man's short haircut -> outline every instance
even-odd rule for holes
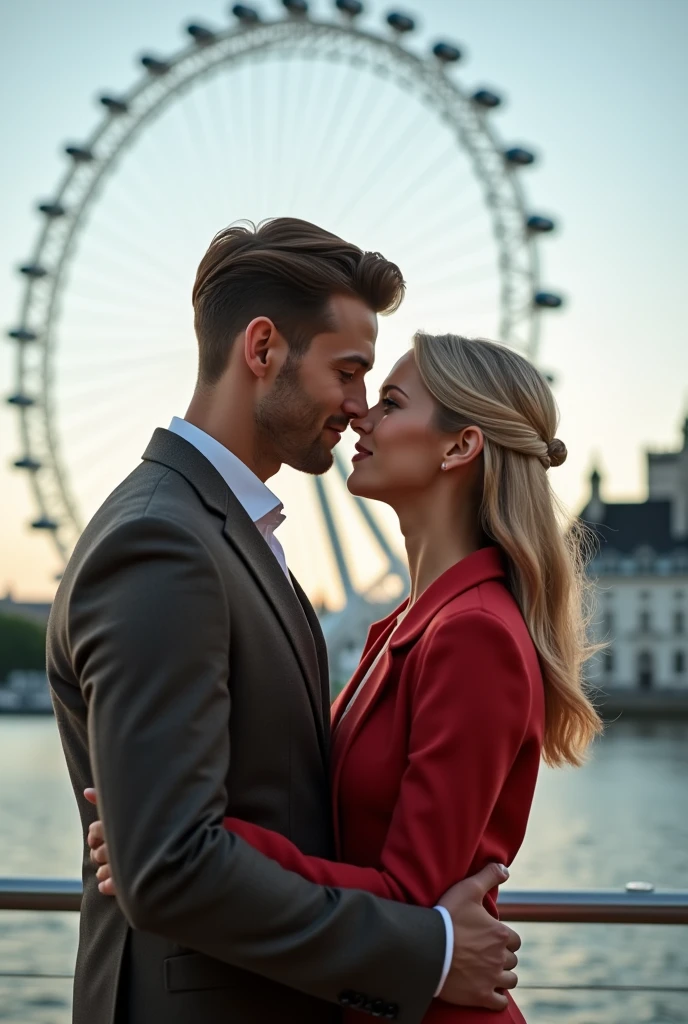
[[[247,221],[225,228],[214,237],[199,266],[192,294],[195,328],[199,346],[199,382],[214,384],[225,371],[234,340],[255,317],[264,316],[269,318],[289,343],[292,355],[297,358],[305,352],[314,336],[335,328],[327,309],[330,298],[338,294],[358,297],[375,313],[395,312],[403,299],[405,286],[400,269],[376,252],[368,252],[309,222],[292,218],[274,218],[255,226]]]

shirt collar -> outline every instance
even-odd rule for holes
[[[214,438],[196,426],[181,418],[174,417],[168,429],[194,446],[213,466],[221,476],[254,523],[275,510],[281,512],[282,504],[273,492],[234,454]]]

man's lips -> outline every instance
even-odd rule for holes
[[[335,444],[339,442],[342,434],[348,424],[341,426],[337,426],[330,424],[326,424],[325,429],[332,433],[335,437]]]

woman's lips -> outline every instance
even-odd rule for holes
[[[352,457],[352,462],[357,462],[369,457],[372,457],[372,453],[361,445],[359,441],[355,446],[357,454]]]

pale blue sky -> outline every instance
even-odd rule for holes
[[[403,8],[423,18],[415,47],[444,36],[465,46],[467,57],[457,73],[462,84],[496,86],[508,99],[494,121],[503,140],[532,144],[541,159],[522,176],[532,209],[554,214],[562,230],[543,244],[544,284],[568,296],[567,309],[545,319],[541,363],[558,375],[556,392],[563,416],[560,434],[569,447],[569,461],[556,475],[556,488],[567,503],[578,507],[585,494],[592,457],[599,459],[609,496],[642,496],[644,484],[642,449],[677,445],[679,424],[688,404],[688,317],[683,299],[687,274],[688,203],[685,198],[688,4],[682,0],[424,0]],[[164,55],[181,45],[180,26],[191,20],[226,23],[226,5],[215,0],[121,0],[117,4],[80,0],[24,0],[3,10],[0,71],[4,157],[0,167],[3,230],[0,235],[0,322],[9,327],[16,320],[20,282],[12,267],[29,256],[39,224],[34,203],[50,195],[64,166],[61,145],[86,137],[100,115],[93,98],[102,90],[126,90],[138,74],[134,57],[147,49]],[[167,263],[174,262],[174,295],[150,306],[172,348],[189,345],[188,296],[190,277],[216,220],[279,214],[288,198],[275,187],[275,165],[264,159],[261,202],[242,186],[230,192],[232,200],[200,208],[197,187],[182,211],[174,206],[160,232],[164,240],[173,233],[184,258],[165,240]],[[18,449],[13,415],[4,408],[0,412],[0,593],[7,584],[23,595],[49,595],[57,563],[47,540],[25,528],[33,512],[24,477],[5,468]],[[405,347],[416,318],[451,331],[471,329],[470,311],[439,285],[445,259],[389,235],[390,255],[409,267],[409,283],[420,282],[405,311],[384,326],[373,385]],[[152,228],[147,221],[123,220],[130,184],[146,172],[173,178],[161,147],[174,128],[172,119],[130,156],[84,236],[83,265],[113,257],[118,224],[136,247]],[[93,439],[83,458],[108,463],[121,406],[103,407],[88,387],[80,420],[63,428],[69,438],[85,432]],[[288,479],[283,485],[289,518],[283,529],[292,558],[314,590],[324,585],[306,567],[311,556],[297,528],[312,521],[299,492]],[[251,162],[248,152],[218,154],[220,142],[213,137],[207,191],[219,188],[224,174]],[[184,359],[186,377],[160,392],[159,416],[181,412],[192,370]],[[409,174],[438,141],[427,130],[402,156]],[[0,389],[8,394],[13,388],[12,346],[3,342],[0,351]],[[354,240],[366,248],[380,245],[370,217],[364,217]],[[323,200],[322,223],[337,229],[341,196]],[[452,199],[438,181],[437,207],[453,223]],[[142,416],[140,445],[133,411],[128,426],[140,451],[150,431]],[[390,5],[368,2],[368,24],[378,23]],[[375,152],[368,147],[360,153],[361,173],[374,166]],[[133,389],[130,406],[147,405],[147,399]],[[326,152],[316,154],[328,180],[330,176]],[[65,308],[76,324],[82,306]],[[275,11],[275,0],[263,0],[262,10]],[[80,302],[91,285],[84,272]],[[415,275],[414,255],[426,270]],[[323,12],[330,4],[314,2],[312,8]],[[75,292],[82,270],[75,266]],[[84,325],[90,340],[94,322]],[[448,255],[446,242],[435,251]],[[408,230],[418,237],[417,221]]]

